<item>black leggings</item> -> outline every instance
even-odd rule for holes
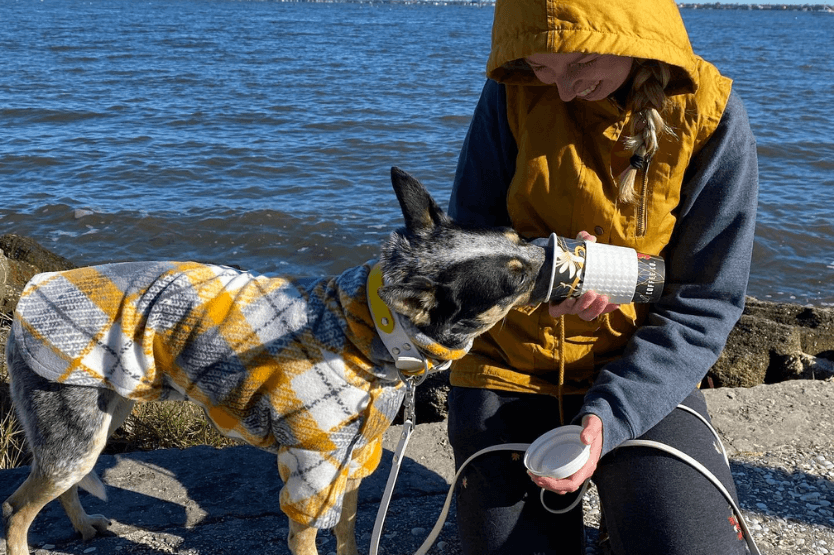
[[[616,555],[740,555],[747,552],[730,505],[712,483],[687,464],[659,450],[645,447],[620,447],[602,458],[594,475],[609,536],[611,552]],[[523,453],[501,451],[480,456],[470,463],[459,479],[456,492],[457,521],[464,555],[542,555],[546,554],[581,555],[585,552],[584,528],[581,506],[563,515],[549,513],[540,504],[540,490],[530,479],[523,464]],[[552,397],[455,387],[449,395],[449,434],[458,468],[470,455],[485,447],[508,442],[529,443],[558,425],[558,401]],[[708,468],[736,498],[732,476],[708,427],[694,415],[676,409],[641,438],[665,443],[686,453]],[[682,403],[708,418],[704,395],[696,390]],[[544,500],[551,508],[566,507],[576,496],[547,493]],[[577,414],[582,398],[566,398],[566,415]]]

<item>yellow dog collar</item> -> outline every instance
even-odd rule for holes
[[[381,298],[378,293],[379,288],[383,286],[383,277],[380,264],[376,263],[372,268],[367,279],[367,296],[369,309],[378,334],[386,348],[394,359],[396,367],[407,375],[415,375],[430,371],[438,371],[448,368],[450,361],[437,365],[430,362],[420,351],[405,331],[397,313],[392,311]]]

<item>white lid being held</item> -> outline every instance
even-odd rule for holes
[[[528,470],[535,475],[563,479],[569,477],[580,469],[588,460],[590,456],[590,446],[581,442],[580,435],[582,428],[576,425],[566,425],[552,430],[544,434],[531,444],[524,455],[524,463]]]

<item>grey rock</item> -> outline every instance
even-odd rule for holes
[[[10,234],[0,236],[0,313],[9,315],[13,313],[25,284],[37,273],[63,270],[75,267],[71,262],[49,251],[30,238]]]
[[[708,374],[708,382],[717,387],[751,387],[762,384],[770,384],[793,379],[824,379],[834,375],[834,310],[820,307],[811,307],[785,303],[775,303],[748,298],[744,312],[735,326],[720,357]]]

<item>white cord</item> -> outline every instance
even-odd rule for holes
[[[692,466],[708,479],[724,496],[730,504],[737,517],[748,547],[753,555],[762,555],[753,539],[749,529],[740,509],[735,502],[730,494],[719,480],[709,470],[696,460],[685,453],[668,445],[658,442],[647,440],[627,440],[620,445],[620,447],[648,447],[658,449],[671,454]]]
[[[445,502],[440,515],[434,527],[427,538],[414,555],[425,555],[440,533],[448,514],[453,496],[455,484],[464,468],[474,459],[486,453],[498,451],[524,451],[532,444],[526,443],[508,443],[488,447],[481,450],[469,457],[461,466],[452,479],[450,488]]]
[[[404,422],[399,442],[392,461],[392,466],[380,504],[372,532],[370,547],[369,551],[370,555],[377,555],[378,548],[383,527],[401,465],[404,458],[406,449],[414,429],[415,415],[415,381],[422,383],[425,375],[421,378],[403,378],[406,390],[403,401]]]
[[[377,555],[378,549],[386,514],[389,506],[398,474],[404,457],[404,453],[410,439],[413,429],[413,423],[407,420],[404,424],[397,450],[392,461],[392,467],[380,504],[372,532],[371,541],[369,552],[370,555]]]
[[[575,499],[570,505],[562,509],[552,509],[545,504],[544,495],[548,490],[542,487],[540,494],[540,501],[544,509],[553,514],[564,514],[569,512],[577,506],[582,500],[588,488],[590,480],[589,479],[584,482]]]
[[[762,555],[755,542],[740,509],[724,486],[709,470],[696,460],[683,452],[663,443],[646,440],[627,440],[618,447],[647,447],[661,450],[676,457],[685,462],[697,470],[709,480],[726,498],[736,515],[747,545],[752,555]],[[453,496],[455,485],[464,468],[474,459],[486,453],[500,451],[526,451],[531,444],[527,443],[507,443],[488,447],[477,452],[468,458],[460,467],[453,478],[443,507],[436,523],[426,539],[413,555],[425,555],[438,537],[447,518]],[[698,417],[709,429],[715,438],[722,451],[725,461],[729,465],[729,460],[723,445],[716,431],[704,417],[692,409],[683,405],[677,407]],[[568,508],[556,510],[548,508],[544,503],[543,497],[546,490],[542,488],[541,495],[541,500],[545,509],[552,513],[564,513],[574,508],[583,498],[590,481],[586,480],[577,498]]]
[[[695,416],[705,424],[715,438],[717,444],[720,448],[725,461],[728,467],[730,466],[729,459],[720,437],[708,420],[695,410],[687,406],[681,404],[676,407]]]

